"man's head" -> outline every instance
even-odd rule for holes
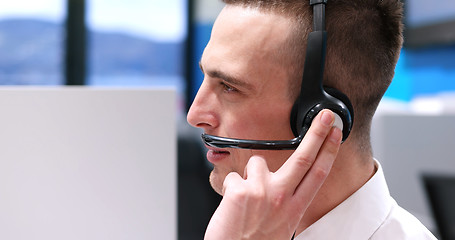
[[[292,106],[299,93],[305,53],[307,35],[311,30],[312,11],[307,0],[283,1],[225,0],[227,5],[220,14],[213,28],[212,35],[201,59],[201,68],[206,76],[188,115],[188,121],[194,126],[203,128],[206,133],[219,136],[248,139],[275,140],[286,140],[293,137],[290,126],[290,114]],[[324,85],[337,88],[347,94],[353,103],[356,120],[349,141],[360,147],[356,151],[370,151],[369,138],[369,129],[372,116],[378,103],[391,81],[401,45],[401,5],[399,1],[385,0],[329,0],[327,5],[326,22],[328,37]],[[252,154],[263,155],[268,161],[269,168],[273,171],[279,168],[291,153],[290,151],[263,151],[228,149],[210,149],[208,157],[215,167],[210,179],[216,191],[220,192],[224,178],[230,171],[235,171],[242,175],[247,161]]]
[[[403,41],[402,34],[403,29],[402,20],[402,2],[398,0],[328,0],[326,7],[326,27],[328,34],[327,52],[324,79],[324,85],[335,88],[346,94],[353,103],[356,119],[351,139],[356,138],[359,144],[369,144],[369,131],[372,117],[380,100],[388,87],[393,77],[395,67]],[[259,9],[264,12],[278,14],[288,17],[292,22],[292,34],[287,45],[283,46],[282,53],[287,55],[288,59],[293,63],[286,67],[292,79],[289,85],[290,98],[295,100],[299,93],[305,57],[307,35],[312,29],[312,9],[309,4],[310,0],[295,0],[291,1],[275,0],[266,1],[260,0],[223,0],[226,4]],[[364,148],[370,146],[360,146]]]

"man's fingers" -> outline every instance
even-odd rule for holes
[[[256,182],[257,187],[259,188],[261,184],[266,177],[267,174],[270,174],[270,170],[269,170],[265,159],[259,156],[252,156],[249,160],[245,168],[243,178],[236,172],[230,172],[225,178],[223,185],[223,194],[230,189],[236,190],[241,185],[243,181],[247,180],[252,182]]]
[[[336,158],[340,145],[342,137],[342,131],[337,128],[332,128],[328,136],[324,142],[318,155],[317,159],[304,177],[300,184],[297,187],[294,194],[297,201],[301,201],[301,199],[305,197],[308,198],[308,193],[313,193],[313,197],[317,192],[322,185],[329,173],[332,167],[335,158]]]
[[[300,183],[307,172],[311,168],[319,153],[321,148],[333,126],[335,119],[334,114],[329,110],[322,110],[313,121],[311,126],[298,148],[276,173],[277,176],[279,176],[290,191],[294,191]]]
[[[265,176],[264,175],[269,173],[270,171],[268,168],[267,164],[265,159],[259,156],[252,156],[249,160],[245,168],[244,173],[244,179],[250,178],[248,179],[252,180],[261,179]]]
[[[240,185],[238,184],[241,184],[243,180],[241,176],[238,173],[234,172],[230,172],[225,178],[224,182],[223,183],[222,195],[225,196],[226,192],[237,188],[235,187]]]

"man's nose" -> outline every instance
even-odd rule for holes
[[[216,109],[216,95],[203,83],[200,88],[192,104],[188,113],[187,118],[188,123],[194,127],[202,128],[206,132],[214,128],[218,127],[219,122]]]

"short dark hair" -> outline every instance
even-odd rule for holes
[[[324,85],[339,89],[349,97],[354,107],[355,119],[350,139],[357,139],[360,148],[370,151],[370,130],[372,118],[381,99],[391,82],[402,45],[403,39],[402,35],[403,27],[402,21],[403,5],[400,0],[328,0],[326,7],[326,28],[328,33],[326,63],[324,77]],[[296,99],[299,93],[304,62],[307,36],[312,26],[312,10],[309,4],[309,0],[223,0],[226,4],[257,8],[258,10],[288,17],[296,23],[293,29],[295,33],[287,46],[283,46],[283,52],[291,63],[287,65],[293,78],[290,84],[290,97]]]

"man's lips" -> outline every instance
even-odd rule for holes
[[[214,163],[218,162],[222,160],[230,155],[230,152],[224,149],[216,148],[208,146],[206,146],[208,150],[207,155],[207,160],[212,163]]]

